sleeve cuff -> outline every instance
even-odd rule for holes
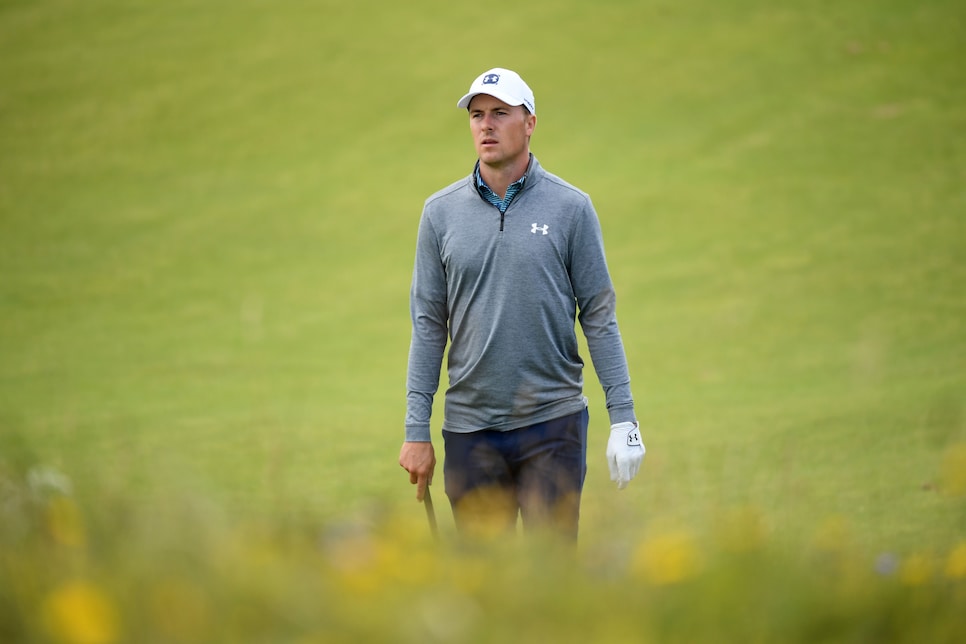
[[[624,422],[638,423],[633,407],[622,407],[608,410],[611,426]]]
[[[427,426],[406,426],[405,433],[405,438],[406,442],[431,442],[431,437],[430,428]]]

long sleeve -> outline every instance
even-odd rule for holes
[[[571,274],[579,309],[578,319],[587,342],[594,368],[605,395],[605,400],[611,423],[615,423],[636,420],[626,357],[616,315],[616,296],[606,263],[602,235],[597,215],[592,206],[588,204],[588,210],[585,216],[578,219],[573,239],[571,266]]]
[[[424,213],[419,225],[416,253],[410,295],[410,311],[412,323],[412,332],[407,371],[407,406],[405,429],[406,441],[429,441],[433,399],[439,385],[442,361],[447,340],[447,319],[445,274],[440,258],[438,242],[429,219]]]

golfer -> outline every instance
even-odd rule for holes
[[[604,390],[611,429],[606,450],[611,477],[622,490],[638,471],[645,452],[635,414],[625,354],[615,312],[615,293],[606,263],[599,221],[589,196],[543,168],[529,150],[537,120],[533,92],[516,72],[496,67],[478,76],[456,106],[467,111],[478,160],[472,174],[430,196],[425,202],[418,229],[410,299],[412,333],[408,364],[405,439],[399,457],[421,502],[433,477],[436,463],[429,422],[448,340],[448,377],[442,433],[445,448],[444,483],[459,533],[491,535],[515,530],[519,515],[527,532],[542,530],[577,539],[580,497],[585,478],[589,418],[574,323],[579,320],[599,380]]]

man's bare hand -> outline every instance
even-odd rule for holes
[[[431,485],[436,463],[434,449],[431,442],[422,442],[408,441],[403,444],[400,452],[399,461],[400,466],[410,474],[410,483],[417,485],[416,497],[419,502],[423,501],[427,485]]]

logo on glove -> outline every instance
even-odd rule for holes
[[[635,429],[628,433],[627,438],[627,446],[642,446],[642,441],[639,430]]]

